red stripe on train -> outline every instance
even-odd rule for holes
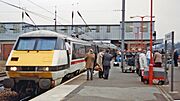
[[[84,58],[83,60],[76,60],[71,62],[71,64],[75,64],[83,62],[85,62]]]

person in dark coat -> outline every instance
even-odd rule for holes
[[[110,63],[113,57],[109,52],[111,51],[109,50],[108,48],[104,54],[103,59],[103,73],[104,77],[103,75],[104,79],[108,79],[110,67]]]
[[[179,55],[176,49],[174,52],[174,64],[177,68],[178,66],[178,59]]]

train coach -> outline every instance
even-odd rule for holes
[[[62,79],[65,77],[71,77],[72,75],[76,75],[85,69],[85,59],[84,61],[85,53],[91,48],[93,48],[97,53],[100,47],[101,48],[108,48],[106,47],[101,47],[104,45],[99,45],[99,47],[95,44],[94,43],[76,39],[73,38],[62,34],[50,31],[41,30],[37,30],[39,31],[36,31],[25,33],[19,36],[8,58],[6,65],[6,72],[8,76],[8,78],[4,80],[4,86],[10,88],[11,88],[16,91],[19,92],[39,93],[40,91],[49,89],[61,83]],[[71,49],[67,50],[65,46],[65,40],[67,40]]]

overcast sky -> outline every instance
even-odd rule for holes
[[[42,15],[35,15],[31,13],[28,13],[37,25],[38,24],[54,24],[53,20],[55,15],[51,14],[54,12],[56,6],[58,18],[58,24],[71,24],[71,14],[72,10],[75,12],[74,17],[74,24],[83,24],[83,22],[80,18],[76,12],[79,11],[88,24],[118,24],[121,20],[121,18],[122,0],[2,0],[15,5],[20,6],[26,9],[37,13]],[[175,42],[180,41],[180,15],[179,10],[180,8],[179,3],[180,5],[180,0],[153,0],[154,4],[153,7],[153,15],[155,16],[154,21],[155,19],[155,29],[157,33],[157,38],[164,38],[164,35],[172,31],[176,32],[175,33]],[[126,16],[125,20],[128,21],[139,21],[142,19],[138,18],[130,19],[130,16],[139,16],[150,15],[150,0],[126,0]],[[6,4],[0,2],[0,22],[5,22],[9,21],[11,22],[22,21],[22,15],[21,17],[22,10],[17,9]],[[30,23],[32,23],[27,16],[25,16],[24,21]],[[150,20],[150,18],[146,18],[143,20]],[[40,7],[36,6],[39,5]]]

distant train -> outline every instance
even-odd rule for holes
[[[103,49],[108,48],[107,45],[97,44],[77,39],[58,33],[50,31],[41,30],[30,32],[20,35],[15,44],[8,58],[6,65],[6,71],[9,79],[5,79],[4,82],[5,87],[7,87],[11,88],[16,91],[20,92],[21,91],[30,92],[34,92],[36,93],[42,90],[46,90],[51,88],[61,83],[61,82],[64,77],[70,77],[78,74],[85,69],[85,62],[84,58],[89,49],[92,48],[97,52],[102,48]],[[69,53],[66,49],[65,44],[65,40],[68,40],[71,49]]]

